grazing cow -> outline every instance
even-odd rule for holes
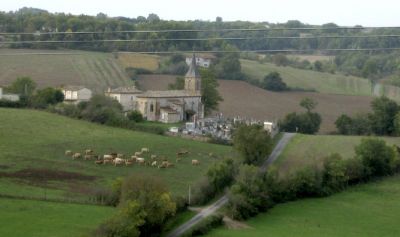
[[[91,160],[92,159],[92,155],[90,155],[86,154],[85,156],[84,154],[84,160]]]
[[[156,167],[157,165],[157,161],[153,161],[151,164],[152,167]]]
[[[103,157],[104,160],[111,160],[115,158],[111,155],[107,154],[106,153]]]
[[[135,151],[134,156],[138,156],[142,155],[142,152],[136,152]]]
[[[85,151],[85,155],[91,155],[93,152],[94,151],[90,149],[86,149]]]
[[[113,163],[113,159],[104,159],[103,162],[103,164],[111,163],[109,164]]]
[[[178,157],[179,156],[186,155],[190,152],[186,150],[181,150],[183,151],[180,151],[176,153]]]
[[[198,160],[197,160],[192,160],[192,165],[196,166],[201,164],[200,163]]]
[[[157,157],[157,155],[151,155],[151,160],[153,160],[154,161]]]
[[[98,165],[105,163],[104,162],[103,160],[97,160],[96,159],[95,164],[99,164]]]
[[[114,166],[120,165],[125,163],[125,160],[124,160],[120,158],[115,158],[113,162],[114,164]]]
[[[127,159],[125,159],[125,164],[126,166],[130,166],[133,165],[133,161],[131,161]]]
[[[141,152],[144,153],[145,152],[149,152],[149,148],[141,148]]]
[[[77,159],[81,158],[81,155],[82,157],[81,153],[76,153],[75,154],[74,153],[72,157],[74,160]]]
[[[66,156],[72,156],[73,154],[74,153],[70,150],[66,150],[65,153]]]
[[[136,162],[140,165],[145,165],[145,159],[143,158],[138,157],[136,160]]]

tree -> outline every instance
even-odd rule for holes
[[[322,71],[323,67],[323,65],[321,61],[318,60],[314,62],[314,69],[317,71]]]
[[[13,93],[18,94],[25,97],[29,97],[32,96],[37,86],[36,82],[34,82],[31,78],[27,77],[19,77],[12,83],[10,87],[7,88],[7,90]]]
[[[346,165],[342,158],[339,154],[335,153],[325,158],[323,162],[322,188],[325,195],[334,193],[343,190],[346,186],[349,179],[346,173]]]
[[[270,73],[264,77],[262,87],[267,90],[276,91],[283,91],[288,89],[286,83],[283,82],[281,76],[280,78],[280,74],[277,72],[272,72]]]
[[[127,116],[129,120],[136,122],[140,122],[144,121],[144,119],[141,113],[140,112],[140,111],[135,110],[130,112],[129,112]]]
[[[305,98],[303,98],[300,103],[300,106],[306,109],[308,113],[315,108],[318,104],[314,99],[307,97]]]
[[[238,219],[246,219],[249,217],[253,216],[262,210],[266,210],[266,209],[273,204],[268,194],[268,190],[266,187],[266,179],[264,174],[260,172],[259,168],[252,165],[243,165],[239,168],[239,172],[235,180],[235,184],[231,187],[229,191],[229,195],[228,210],[233,218]]]
[[[394,123],[395,134],[398,136],[400,136],[400,112],[398,112],[395,118]]]
[[[372,176],[382,176],[392,174],[395,163],[396,156],[393,147],[387,146],[385,141],[380,139],[374,138],[364,138],[358,146],[355,147],[356,156],[361,159],[363,164],[366,169],[367,175]]]
[[[183,90],[184,88],[185,81],[184,78],[185,77],[180,76],[176,77],[175,82],[176,83],[172,83],[168,84],[168,89],[171,90]]]
[[[353,125],[352,122],[352,118],[345,114],[342,114],[335,122],[336,127],[339,133],[344,135],[348,135],[351,134]]]
[[[90,121],[99,123],[104,124],[113,120],[114,119],[119,119],[123,120],[125,118],[122,113],[122,108],[121,104],[117,101],[109,97],[102,95],[95,95],[86,103],[77,106],[82,107],[82,117]]]
[[[249,164],[260,164],[263,159],[271,152],[272,146],[272,140],[269,133],[263,129],[263,127],[259,125],[240,125],[235,131],[233,135],[233,140],[234,148],[241,154],[244,159],[244,163]]]
[[[51,105],[59,103],[63,101],[64,99],[64,95],[60,90],[49,87],[41,90],[38,90],[36,94],[32,97],[32,106],[36,108],[45,108],[49,105]]]
[[[124,205],[132,201],[136,201],[145,213],[144,218],[144,223],[139,229],[144,236],[150,236],[153,234],[160,233],[162,224],[171,216],[175,215],[176,209],[176,205],[173,201],[169,192],[164,183],[159,179],[151,176],[133,175],[124,179],[121,186],[121,194],[120,205]]]
[[[220,192],[232,182],[234,177],[236,173],[235,167],[233,159],[226,159],[221,162],[214,163],[208,170],[207,172],[207,176],[210,183],[210,184],[214,186],[214,190],[218,192]]]
[[[202,97],[202,101],[204,105],[205,114],[209,114],[212,110],[216,110],[218,108],[219,102],[223,101],[222,97],[220,95],[218,90],[217,89],[219,85],[214,72],[212,70],[206,69],[200,69],[200,73],[202,80],[201,91]]]
[[[396,115],[400,110],[400,108],[395,101],[389,99],[389,98],[382,96],[384,97],[376,98],[371,102],[371,106],[374,112],[370,116],[371,123],[371,127],[373,132],[378,135],[394,135],[395,131],[395,119]]]

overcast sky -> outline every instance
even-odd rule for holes
[[[305,23],[314,24],[320,24],[333,22],[343,26],[352,26],[356,25],[371,26],[400,26],[400,0],[332,0],[328,1],[320,0],[211,0],[200,0],[196,1],[190,0],[111,0],[107,1],[101,0],[1,0],[0,11],[14,11],[24,6],[44,9],[53,12],[62,12],[76,14],[82,14],[95,15],[100,12],[102,12],[110,16],[122,16],[129,17],[146,16],[150,13],[154,13],[158,15],[163,19],[184,20],[194,20],[198,19],[207,20],[215,20],[216,16],[221,16],[224,21],[240,20],[259,21],[267,21],[272,23],[283,22],[290,20],[299,20]]]

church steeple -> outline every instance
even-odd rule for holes
[[[200,74],[197,69],[196,58],[195,54],[193,52],[193,56],[191,62],[189,66],[189,69],[185,76],[185,90],[192,91],[201,91],[201,78]]]

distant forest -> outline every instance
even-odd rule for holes
[[[226,22],[218,16],[215,21],[168,21],[160,19],[155,13],[146,17],[140,16],[136,18],[116,17],[109,17],[101,12],[97,16],[79,15],[79,16],[61,13],[50,13],[44,10],[29,8],[23,8],[14,12],[0,12],[0,32],[14,33],[19,32],[31,33],[36,32],[35,34],[0,35],[0,47],[15,48],[48,49],[74,49],[109,52],[119,51],[154,52],[164,51],[213,50],[235,49],[240,50],[283,50],[287,49],[310,50],[314,53],[325,49],[362,48],[400,48],[400,37],[376,37],[376,35],[400,35],[400,28],[360,29],[331,29],[339,26],[333,23],[328,23],[320,26],[305,24],[299,21],[293,20],[283,23],[254,22],[242,21]],[[335,55],[334,65],[335,69],[354,75],[372,78],[384,77],[395,74],[399,75],[400,68],[399,55],[398,51],[367,51],[365,52],[323,52]],[[91,42],[35,43],[8,43],[6,42],[39,41],[81,41],[104,40],[155,40],[143,42]],[[218,39],[199,41],[158,41],[162,39],[207,38],[252,38],[245,40],[224,40]],[[152,32],[117,33],[114,31],[163,30],[216,30],[204,32]],[[306,38],[315,36],[373,36],[366,38]],[[257,31],[218,31],[218,29],[273,29],[279,28],[279,30]],[[45,33],[68,32],[88,32],[103,32],[99,34],[42,34]],[[294,39],[265,39],[265,37],[303,37]],[[318,30],[309,30],[305,29],[293,30],[293,28],[318,28]]]

